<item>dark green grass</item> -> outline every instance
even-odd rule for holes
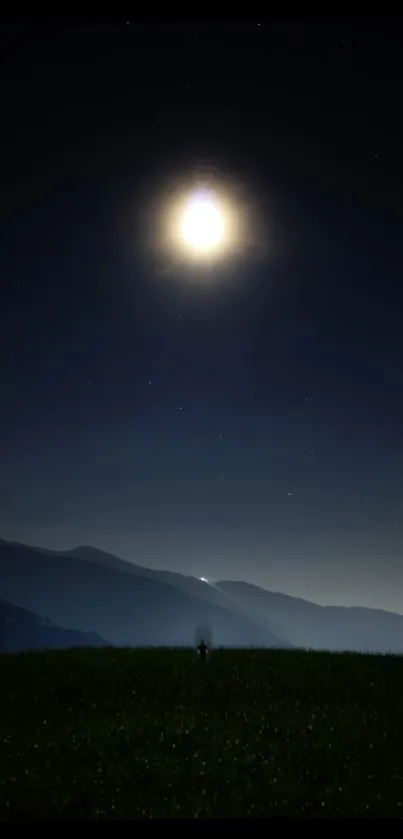
[[[136,650],[104,649],[5,655],[0,658],[0,817],[88,817],[92,818],[275,815],[368,815],[403,816],[403,658],[282,651],[216,651],[204,665],[191,650]]]

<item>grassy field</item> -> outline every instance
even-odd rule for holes
[[[125,818],[279,815],[324,816],[403,816],[403,658],[290,651],[216,651],[204,665],[190,650],[139,650],[105,649],[2,655],[0,661],[0,818]]]

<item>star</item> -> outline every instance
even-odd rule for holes
[[[287,491],[287,496],[289,497],[293,496],[292,495],[291,491]]]

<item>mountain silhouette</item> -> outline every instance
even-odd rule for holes
[[[178,584],[166,583],[163,572],[153,572],[132,565],[95,549],[77,549],[70,552],[53,552],[0,540],[0,598],[38,614],[45,615],[61,627],[71,628],[82,632],[95,631],[112,643],[118,645],[193,645],[195,626],[203,622],[211,626],[215,644],[226,646],[291,646],[275,636],[268,628],[244,613],[242,607],[231,608],[225,594],[206,596],[205,585],[196,580],[187,583],[184,577]]]
[[[196,578],[167,571],[149,569],[125,561],[105,552],[83,545],[73,550],[70,554],[92,562],[97,562],[138,575],[146,576],[175,587],[228,609],[239,615],[250,618],[264,627],[279,641],[278,646],[288,645],[298,647],[339,651],[346,650],[357,650],[365,652],[403,652],[403,616],[383,610],[362,607],[322,606],[300,598],[268,590],[242,581],[220,581],[210,585]]]
[[[277,633],[295,647],[332,650],[334,651],[355,650],[363,652],[398,653],[403,652],[403,616],[384,610],[362,607],[323,606],[295,597],[276,592],[272,592],[242,581],[219,581],[216,586],[254,615],[264,625],[270,625],[272,632]]]
[[[0,598],[40,615],[46,615],[59,627],[84,632],[94,631],[114,645],[193,645],[196,626],[209,626],[214,645],[221,646],[301,647],[319,649],[402,653],[403,649],[403,616],[382,610],[361,607],[321,606],[303,599],[267,590],[242,581],[222,581],[210,583],[182,574],[142,567],[90,546],[81,546],[62,553],[0,540]]]
[[[0,652],[13,652],[38,649],[58,649],[76,647],[100,647],[109,645],[96,632],[85,633],[59,627],[33,613],[8,602],[0,601]]]

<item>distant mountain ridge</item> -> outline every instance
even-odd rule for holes
[[[242,581],[224,580],[210,584],[193,577],[173,572],[142,567],[90,546],[80,546],[68,551],[50,551],[0,540],[0,597],[39,614],[49,615],[59,626],[84,631],[94,630],[115,645],[188,645],[193,643],[196,626],[201,623],[210,626],[214,644],[226,646],[301,647],[319,649],[403,653],[403,616],[390,612],[362,607],[321,606],[302,599],[264,589]]]
[[[84,631],[95,631],[115,645],[193,645],[196,627],[201,623],[211,627],[214,644],[226,646],[291,646],[275,636],[270,630],[244,613],[241,607],[229,608],[227,596],[213,594],[207,597],[202,582],[181,576],[178,586],[166,581],[164,573],[143,569],[95,549],[79,548],[69,552],[51,552],[18,544],[0,541],[0,597],[38,614],[46,614],[59,626]]]
[[[236,602],[240,602],[254,613],[256,619],[265,623],[268,619],[273,632],[278,633],[293,645],[298,647],[338,651],[355,650],[366,652],[384,652],[403,653],[403,616],[384,610],[362,607],[322,606],[303,599],[276,592],[272,592],[242,581],[218,581],[217,587],[232,597]]]
[[[27,610],[4,601],[0,601],[0,652],[14,652],[26,650],[51,649],[58,649],[76,647],[95,647],[110,646],[98,634],[93,632],[85,633],[60,627],[51,623],[48,619],[40,617]]]
[[[90,561],[101,561],[123,570],[131,565],[131,573],[140,574],[195,593],[199,596],[221,604],[262,624],[278,639],[283,639],[278,644],[317,649],[342,650],[356,650],[376,652],[403,652],[403,616],[384,610],[361,607],[324,606],[293,596],[277,592],[273,592],[243,581],[219,581],[209,586],[196,578],[168,571],[158,571],[129,563],[112,555],[87,546],[80,546],[68,553]]]

